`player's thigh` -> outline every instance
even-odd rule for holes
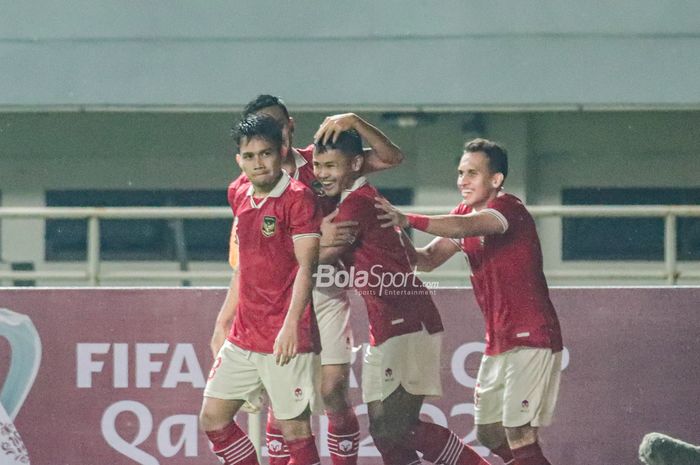
[[[411,394],[418,396],[440,396],[442,392],[440,372],[441,334],[430,334],[425,331],[420,331],[390,338],[379,346],[369,346],[364,353],[362,382],[363,400],[367,403],[378,400],[383,401],[401,387]]]
[[[538,348],[517,348],[509,352],[505,369],[505,382],[503,422],[505,427],[517,427],[529,424],[533,426],[539,426],[545,419],[541,416],[552,407],[556,400],[561,359],[560,353],[553,353],[550,349]]]
[[[492,355],[483,355],[480,365],[474,391],[474,416],[476,425],[488,425],[502,422],[503,412],[503,402],[505,386],[504,381],[505,374],[504,367],[507,354]]]
[[[252,352],[239,348],[227,340],[219,351],[210,371],[204,391],[204,396],[224,400],[240,400],[244,401],[246,411],[256,411],[262,406],[263,385],[256,366],[251,360]]]
[[[259,367],[260,375],[276,419],[281,420],[289,420],[297,418],[308,409],[315,413],[320,413],[323,407],[320,392],[321,370],[320,359],[317,354],[309,353],[298,354],[286,365],[280,366],[275,363],[275,357],[271,354],[262,354],[257,358],[256,363]]]

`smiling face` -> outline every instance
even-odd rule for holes
[[[503,173],[493,173],[490,168],[488,157],[482,152],[465,152],[460,161],[458,168],[458,174],[457,185],[466,205],[471,206],[473,209],[478,210],[485,208],[488,202],[497,196],[504,179]]]
[[[264,138],[255,136],[250,138],[245,137],[241,140],[239,152],[236,157],[237,163],[250,181],[253,186],[256,193],[269,193],[278,181],[282,173],[281,168],[282,155],[281,150],[273,143]]]
[[[330,197],[339,195],[344,190],[350,188],[359,176],[362,165],[363,159],[361,155],[349,156],[337,149],[332,149],[318,154],[318,150],[314,150],[313,161],[314,174],[320,183],[325,194]]]

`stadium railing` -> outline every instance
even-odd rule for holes
[[[0,207],[0,219],[87,219],[87,258],[84,269],[0,270],[0,279],[21,280],[77,280],[91,286],[99,286],[102,281],[124,281],[138,279],[159,281],[157,280],[230,279],[230,270],[190,270],[178,271],[153,269],[135,270],[103,270],[100,254],[100,221],[110,219],[222,219],[231,218],[230,208],[189,207]],[[669,285],[675,285],[680,277],[700,280],[700,270],[679,270],[677,255],[677,217],[700,217],[700,206],[543,206],[537,205],[527,207],[535,218],[594,217],[663,218],[665,223],[663,264],[650,268],[646,267],[628,266],[623,269],[597,266],[591,269],[573,268],[569,269],[545,270],[549,278],[647,278],[664,280]],[[432,206],[428,207],[406,206],[405,210],[413,213],[430,214],[442,214],[453,209],[448,206]],[[443,277],[464,277],[464,272],[432,272],[430,276]]]

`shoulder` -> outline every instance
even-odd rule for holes
[[[487,208],[495,209],[501,211],[527,211],[522,201],[517,197],[511,194],[507,193],[503,193],[488,203]]]
[[[295,179],[291,178],[288,186],[286,190],[284,195],[292,201],[294,202],[298,201],[316,203],[316,196],[311,189],[302,182]]]
[[[247,178],[243,174],[238,178],[229,184],[227,191],[227,198],[230,205],[233,206],[238,202],[241,197],[245,195],[250,184]]]
[[[521,200],[517,197],[511,194],[503,193],[487,205],[487,210],[502,218],[510,231],[515,224],[522,225],[534,224],[534,220]]]

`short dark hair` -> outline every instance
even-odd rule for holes
[[[255,137],[261,138],[273,144],[279,151],[283,144],[283,140],[282,129],[280,125],[273,117],[263,114],[257,114],[253,113],[245,117],[236,124],[232,129],[232,135],[239,149],[243,138],[249,140]]]
[[[256,113],[265,108],[276,106],[280,108],[287,119],[289,118],[289,112],[284,102],[281,97],[275,96],[268,94],[261,94],[249,102],[244,108],[242,115],[244,117]]]
[[[508,158],[507,151],[503,146],[496,142],[481,138],[477,138],[470,141],[467,141],[464,146],[464,152],[472,153],[475,152],[481,152],[485,154],[488,159],[489,164],[489,168],[492,173],[502,173],[505,179],[508,174]]]
[[[318,140],[315,144],[315,153],[322,154],[330,150],[337,150],[341,152],[345,155],[352,156],[364,154],[361,136],[357,131],[352,129],[341,132],[338,136],[336,141],[334,143],[330,138],[326,143],[322,143]]]

